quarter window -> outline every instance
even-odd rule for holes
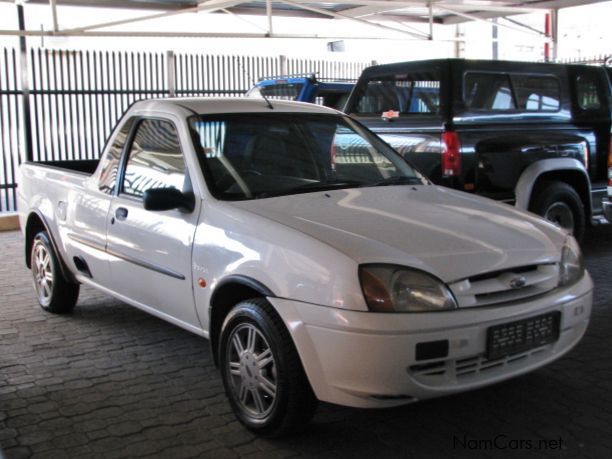
[[[167,121],[155,119],[144,119],[139,125],[130,149],[129,156],[125,171],[122,192],[133,196],[142,197],[145,191],[151,188],[166,188],[173,187],[183,191],[186,176],[184,158],[181,152],[179,139],[174,125]]]
[[[579,107],[583,110],[588,110],[599,109],[602,105],[598,88],[598,80],[595,74],[589,74],[579,75],[576,80],[577,100]]]

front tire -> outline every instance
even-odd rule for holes
[[[65,279],[61,270],[59,258],[55,252],[46,231],[40,231],[33,239],[31,254],[31,268],[35,289],[40,306],[46,311],[54,313],[67,313],[73,310],[78,299],[79,291],[79,284],[70,283]]]
[[[540,187],[535,196],[530,207],[531,211],[558,225],[559,226],[572,232],[577,240],[581,240],[585,230],[586,221],[584,207],[580,197],[573,187],[563,182],[546,182]]]
[[[309,384],[293,342],[283,322],[268,302],[264,299],[252,299],[241,302],[230,311],[222,326],[218,356],[225,390],[235,415],[248,429],[260,435],[274,437],[288,434],[301,428],[310,420],[316,408],[317,401]]]

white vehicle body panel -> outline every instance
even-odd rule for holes
[[[314,391],[320,400],[360,407],[389,406],[477,387],[520,374],[556,359],[577,343],[587,327],[592,301],[592,283],[587,273],[580,282],[536,298],[505,305],[431,313],[369,313],[357,273],[361,263],[387,263],[423,270],[447,284],[470,277],[522,266],[559,263],[566,234],[546,221],[511,207],[471,195],[429,185],[356,188],[233,202],[215,199],[207,187],[189,135],[187,118],[195,113],[265,113],[268,109],[264,101],[239,99],[177,99],[135,103],[125,117],[152,117],[170,120],[176,125],[195,195],[195,208],[191,213],[177,210],[161,212],[145,211],[139,199],[105,194],[97,188],[97,174],[89,176],[60,169],[25,164],[19,192],[21,227],[25,229],[30,216],[35,212],[47,227],[68,270],[78,279],[174,324],[206,337],[210,334],[210,304],[215,290],[232,275],[254,280],[269,290],[268,300],[282,318],[295,343]],[[414,348],[418,342],[448,339],[451,344],[444,366],[454,365],[458,360],[477,357],[485,352],[488,326],[534,316],[555,310],[563,314],[559,340],[520,363],[504,362],[501,367],[460,381],[453,373],[437,379],[415,374],[410,368],[415,364]],[[279,112],[338,113],[330,109],[309,104],[273,102]],[[88,262],[93,278],[79,271],[74,261],[80,256]],[[127,209],[127,219],[118,222],[114,216],[119,207]]]

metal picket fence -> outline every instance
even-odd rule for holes
[[[121,115],[134,101],[146,98],[174,96],[238,96],[244,94],[261,76],[316,72],[320,77],[331,78],[356,79],[364,68],[372,63],[368,61],[357,62],[292,58],[285,56],[259,56],[113,51],[79,51],[30,48],[27,53],[24,66],[18,50],[13,48],[0,48],[0,213],[16,211],[17,166],[26,159],[33,161],[91,159],[98,157],[110,132]]]

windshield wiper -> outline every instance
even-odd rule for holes
[[[330,190],[338,188],[347,188],[360,187],[366,185],[362,182],[358,181],[340,181],[336,182],[311,182],[289,189],[276,192],[262,192],[254,194],[253,199],[260,199],[310,192]]]
[[[337,188],[342,188],[359,187],[364,185],[364,183],[359,181],[349,180],[342,180],[344,181],[324,182],[317,182],[307,183],[291,189],[289,192],[312,191],[318,191],[329,190]]]
[[[417,177],[397,176],[391,176],[367,186],[381,186],[400,185],[404,185],[415,184],[422,185],[423,181]]]

